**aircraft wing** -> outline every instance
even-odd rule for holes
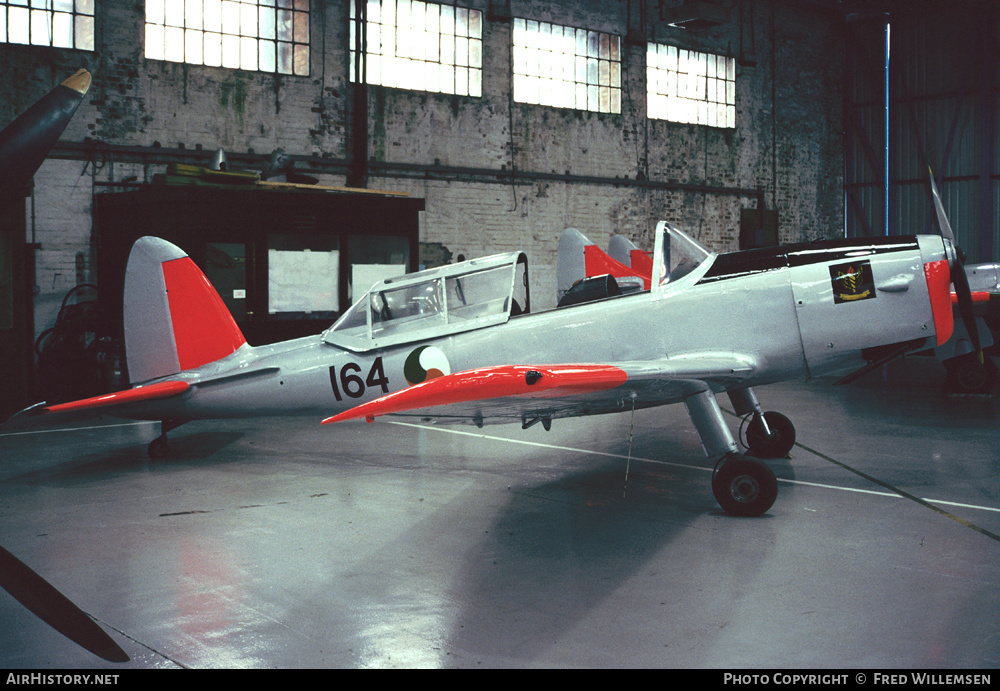
[[[0,431],[25,430],[42,427],[51,427],[59,425],[73,425],[98,418],[104,415],[127,418],[133,417],[128,411],[136,408],[141,404],[179,396],[190,388],[188,383],[181,381],[166,381],[116,392],[76,401],[51,405],[40,403],[15,414],[0,426]]]
[[[757,364],[749,357],[730,353],[708,353],[653,361],[625,362],[613,364],[563,364],[490,366],[449,374],[381,397],[324,420],[323,424],[363,418],[370,422],[382,415],[406,416],[445,422],[471,422],[479,425],[520,421],[526,425],[534,421],[611,412],[673,403],[710,388],[719,391],[739,384],[755,372]]]

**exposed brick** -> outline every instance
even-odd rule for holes
[[[755,67],[737,67],[737,129],[721,130],[645,119],[645,45],[623,44],[623,113],[610,115],[514,104],[509,97],[510,23],[484,21],[484,95],[479,99],[372,87],[369,100],[370,157],[375,161],[576,175],[761,190],[769,208],[777,208],[782,241],[830,236],[843,228],[842,126],[839,97],[842,46],[836,28],[823,14],[792,3],[746,2],[756,17],[751,38],[759,57]],[[98,45],[94,53],[5,44],[0,51],[0,121],[6,122],[81,65],[94,72],[94,85],[63,137],[69,141],[97,140],[110,144],[266,154],[280,147],[290,154],[347,159],[353,93],[347,78],[347,0],[313,3],[312,75],[303,78],[146,60],[142,55],[143,3],[122,0],[97,3]],[[684,228],[716,250],[737,249],[740,208],[756,206],[756,197],[607,184],[469,179],[450,182],[372,176],[368,186],[406,191],[427,200],[420,233],[421,243],[467,257],[520,248],[529,253],[535,306],[552,306],[555,300],[555,256],[559,233],[567,226],[577,227],[603,247],[612,233],[622,233],[644,247],[657,220],[664,219]],[[36,267],[41,303],[56,300],[71,287],[81,268],[92,273],[90,205],[94,185],[131,177],[146,181],[163,168],[107,161],[48,161],[36,176],[34,216],[28,230],[42,246]],[[527,0],[513,4],[516,15],[626,35],[627,4],[577,0],[559,3]],[[738,21],[696,33],[655,25],[658,3],[648,2],[656,39],[696,50],[732,55],[741,38]],[[323,184],[345,184],[343,174],[320,174]],[[461,1],[486,13],[488,0]],[[39,317],[36,332],[49,326]]]

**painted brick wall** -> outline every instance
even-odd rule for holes
[[[727,24],[695,32],[667,27],[659,19],[660,8],[678,7],[680,0],[646,1],[644,37],[700,51],[753,58],[737,68],[737,128],[726,130],[648,120],[645,115],[645,42],[623,43],[623,113],[608,115],[511,103],[509,73],[511,23],[487,18],[488,0],[460,0],[484,13],[484,95],[478,99],[371,87],[368,104],[371,161],[496,171],[494,175],[449,176],[382,174],[373,166],[368,187],[402,190],[427,199],[420,232],[428,257],[471,257],[520,247],[529,253],[535,307],[552,306],[555,300],[555,256],[560,231],[575,226],[603,246],[616,231],[645,246],[658,219],[674,222],[719,251],[738,248],[740,208],[756,208],[758,195],[673,189],[677,184],[732,190],[759,190],[768,208],[777,209],[782,241],[837,235],[843,228],[841,114],[842,48],[837,20],[827,14],[767,0],[716,0],[731,13]],[[130,0],[97,2],[97,49],[94,53],[0,44],[0,89],[9,96],[0,104],[0,121],[5,122],[82,65],[93,71],[94,85],[62,139],[68,142],[94,141],[143,149],[266,154],[281,146],[288,154],[342,161],[348,159],[352,91],[347,79],[347,0],[313,0],[311,76],[281,76],[146,60],[142,57],[143,3]],[[129,177],[146,182],[164,167],[97,156],[92,160],[49,160],[39,171],[28,224],[31,237],[42,246],[37,256],[36,333],[49,327],[62,296],[79,281],[94,281],[91,241],[91,195]],[[510,0],[511,15],[622,34],[638,31],[641,0],[627,2]],[[512,167],[521,172],[595,177],[596,182],[504,178]],[[346,171],[332,165],[317,172],[323,184],[344,185]]]

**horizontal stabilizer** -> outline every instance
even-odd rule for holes
[[[616,234],[609,239],[608,255],[616,261],[631,268],[633,274],[642,278],[648,283],[651,276],[653,263],[651,254],[642,251],[633,243],[623,236]]]
[[[179,396],[190,388],[188,382],[176,381],[166,381],[80,400],[48,406],[43,403],[37,404],[17,413],[0,426],[3,431],[25,429],[83,421],[104,414],[112,415],[134,405]]]
[[[574,285],[585,279],[606,274],[615,278],[624,287],[634,285],[636,290],[641,289],[649,290],[650,278],[648,271],[645,273],[617,260],[602,250],[576,228],[566,228],[560,236],[557,258],[557,301],[562,299]]]

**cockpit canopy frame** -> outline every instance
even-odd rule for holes
[[[520,252],[510,252],[420,271],[412,274],[385,279],[376,284],[321,336],[326,343],[358,352],[450,335],[506,322],[509,318],[528,311],[529,301],[526,254]]]

